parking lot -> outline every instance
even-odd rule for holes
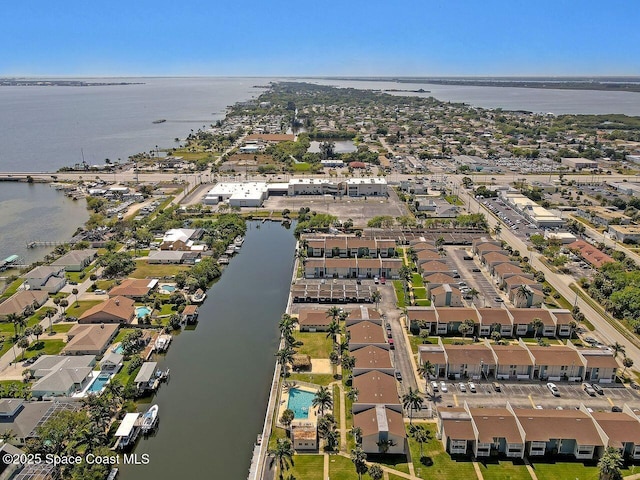
[[[494,285],[490,279],[485,276],[485,271],[481,268],[477,258],[470,260],[464,260],[465,255],[470,255],[470,251],[460,247],[445,247],[447,264],[453,270],[457,270],[460,276],[459,280],[465,282],[467,286],[474,288],[479,291],[479,296],[473,300],[467,299],[470,304],[472,301],[479,307],[485,307],[499,308],[501,302],[497,302],[495,299],[500,297]],[[482,270],[479,272],[473,272],[473,268]]]
[[[506,204],[499,198],[495,198],[493,199],[479,199],[483,205],[501,219],[514,234],[525,241],[531,234],[542,233],[540,229],[531,223],[523,216]]]
[[[626,403],[633,408],[640,408],[640,394],[634,390],[620,386],[612,387],[602,386],[604,395],[589,396],[584,390],[581,383],[570,383],[554,382],[561,396],[554,397],[544,382],[511,382],[507,383],[499,382],[500,392],[494,389],[492,382],[482,381],[474,381],[476,393],[469,392],[468,382],[464,382],[466,391],[461,390],[459,381],[445,381],[448,392],[444,393],[440,390],[436,395],[435,405],[461,405],[466,401],[471,407],[492,407],[503,406],[508,401],[514,406],[524,408],[540,407],[545,408],[574,408],[583,403],[589,408],[596,410],[610,410],[613,405],[621,407]]]

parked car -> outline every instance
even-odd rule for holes
[[[481,272],[481,269],[476,267],[472,269],[472,272]]]
[[[439,391],[438,383],[435,381],[433,381],[432,380],[431,385],[432,390],[434,393]]]
[[[102,289],[96,289],[94,292],[94,294],[102,295],[106,294],[106,291]]]
[[[615,405],[611,407],[611,411],[614,412],[621,412],[624,410],[620,407]]]
[[[402,375],[400,371],[398,370],[395,371],[395,376],[398,381],[402,381]]]
[[[589,383],[584,383],[583,382],[582,387],[587,394],[591,396],[595,396],[596,395],[596,391],[593,388]]]
[[[499,303],[503,303],[505,301],[500,297],[496,297],[495,296],[494,301]]]
[[[387,338],[390,339],[392,338],[392,333],[390,329],[387,329]]]
[[[468,385],[469,390],[471,393],[475,393],[477,392],[475,384],[473,382],[469,382]]]
[[[467,388],[466,390],[466,385],[463,383],[459,383],[458,387],[461,393],[462,392],[466,392]]]
[[[379,282],[381,283],[379,284],[385,285],[386,283],[386,278],[384,277],[380,277]]]
[[[440,388],[443,393],[447,393],[448,392],[448,388],[445,382],[443,381],[441,381],[440,384]]]
[[[501,385],[497,382],[493,382],[492,384],[493,388],[496,392],[501,392]]]
[[[597,384],[591,384],[592,388],[596,391],[595,392],[601,395],[604,395],[604,390]]]
[[[555,397],[560,397],[560,393],[558,387],[553,383],[550,382],[546,384],[547,387],[550,391]]]
[[[585,337],[584,340],[587,343],[591,344],[595,344],[598,342],[592,337]]]
[[[374,283],[377,284],[379,283],[379,278],[378,276],[374,276]]]

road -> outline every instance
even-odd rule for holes
[[[571,276],[554,273],[542,263],[537,252],[528,250],[528,246],[481,204],[465,188],[459,188],[461,197],[467,197],[463,200],[484,212],[491,228],[498,224],[502,227],[500,236],[515,249],[519,250],[523,256],[528,255],[533,268],[544,273],[546,279],[564,298],[580,307],[581,312],[585,315],[586,319],[594,325],[596,331],[595,336],[600,337],[603,343],[608,345],[618,342],[626,346],[626,355],[633,360],[635,365],[640,365],[640,349],[633,345],[590,305],[576,294],[570,287],[575,281]]]

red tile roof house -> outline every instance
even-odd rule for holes
[[[120,284],[113,287],[109,292],[110,297],[122,296],[130,298],[130,299],[139,300],[148,295],[151,291],[155,289],[158,283],[158,279],[138,279],[128,278],[123,280]]]
[[[373,309],[367,307],[363,305],[359,306],[361,307],[350,310],[346,320],[346,325],[347,327],[362,321],[369,321],[377,324],[382,325],[382,318],[379,312]]]
[[[134,305],[134,301],[125,297],[119,296],[110,299],[89,309],[78,318],[78,323],[92,323],[96,324],[103,323],[115,323],[130,324],[134,319],[136,314]]]

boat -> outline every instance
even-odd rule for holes
[[[191,296],[191,301],[194,303],[202,303],[205,299],[207,294],[200,289],[199,289],[192,295]]]
[[[169,335],[160,335],[155,342],[154,347],[157,352],[163,352],[167,350],[171,341],[172,337]]]
[[[159,408],[157,404],[155,404],[142,416],[142,432],[147,433],[154,429],[157,423],[158,417],[158,412]]]
[[[151,123],[155,124],[158,124],[166,122],[166,119],[157,119],[159,120],[155,120]]]

